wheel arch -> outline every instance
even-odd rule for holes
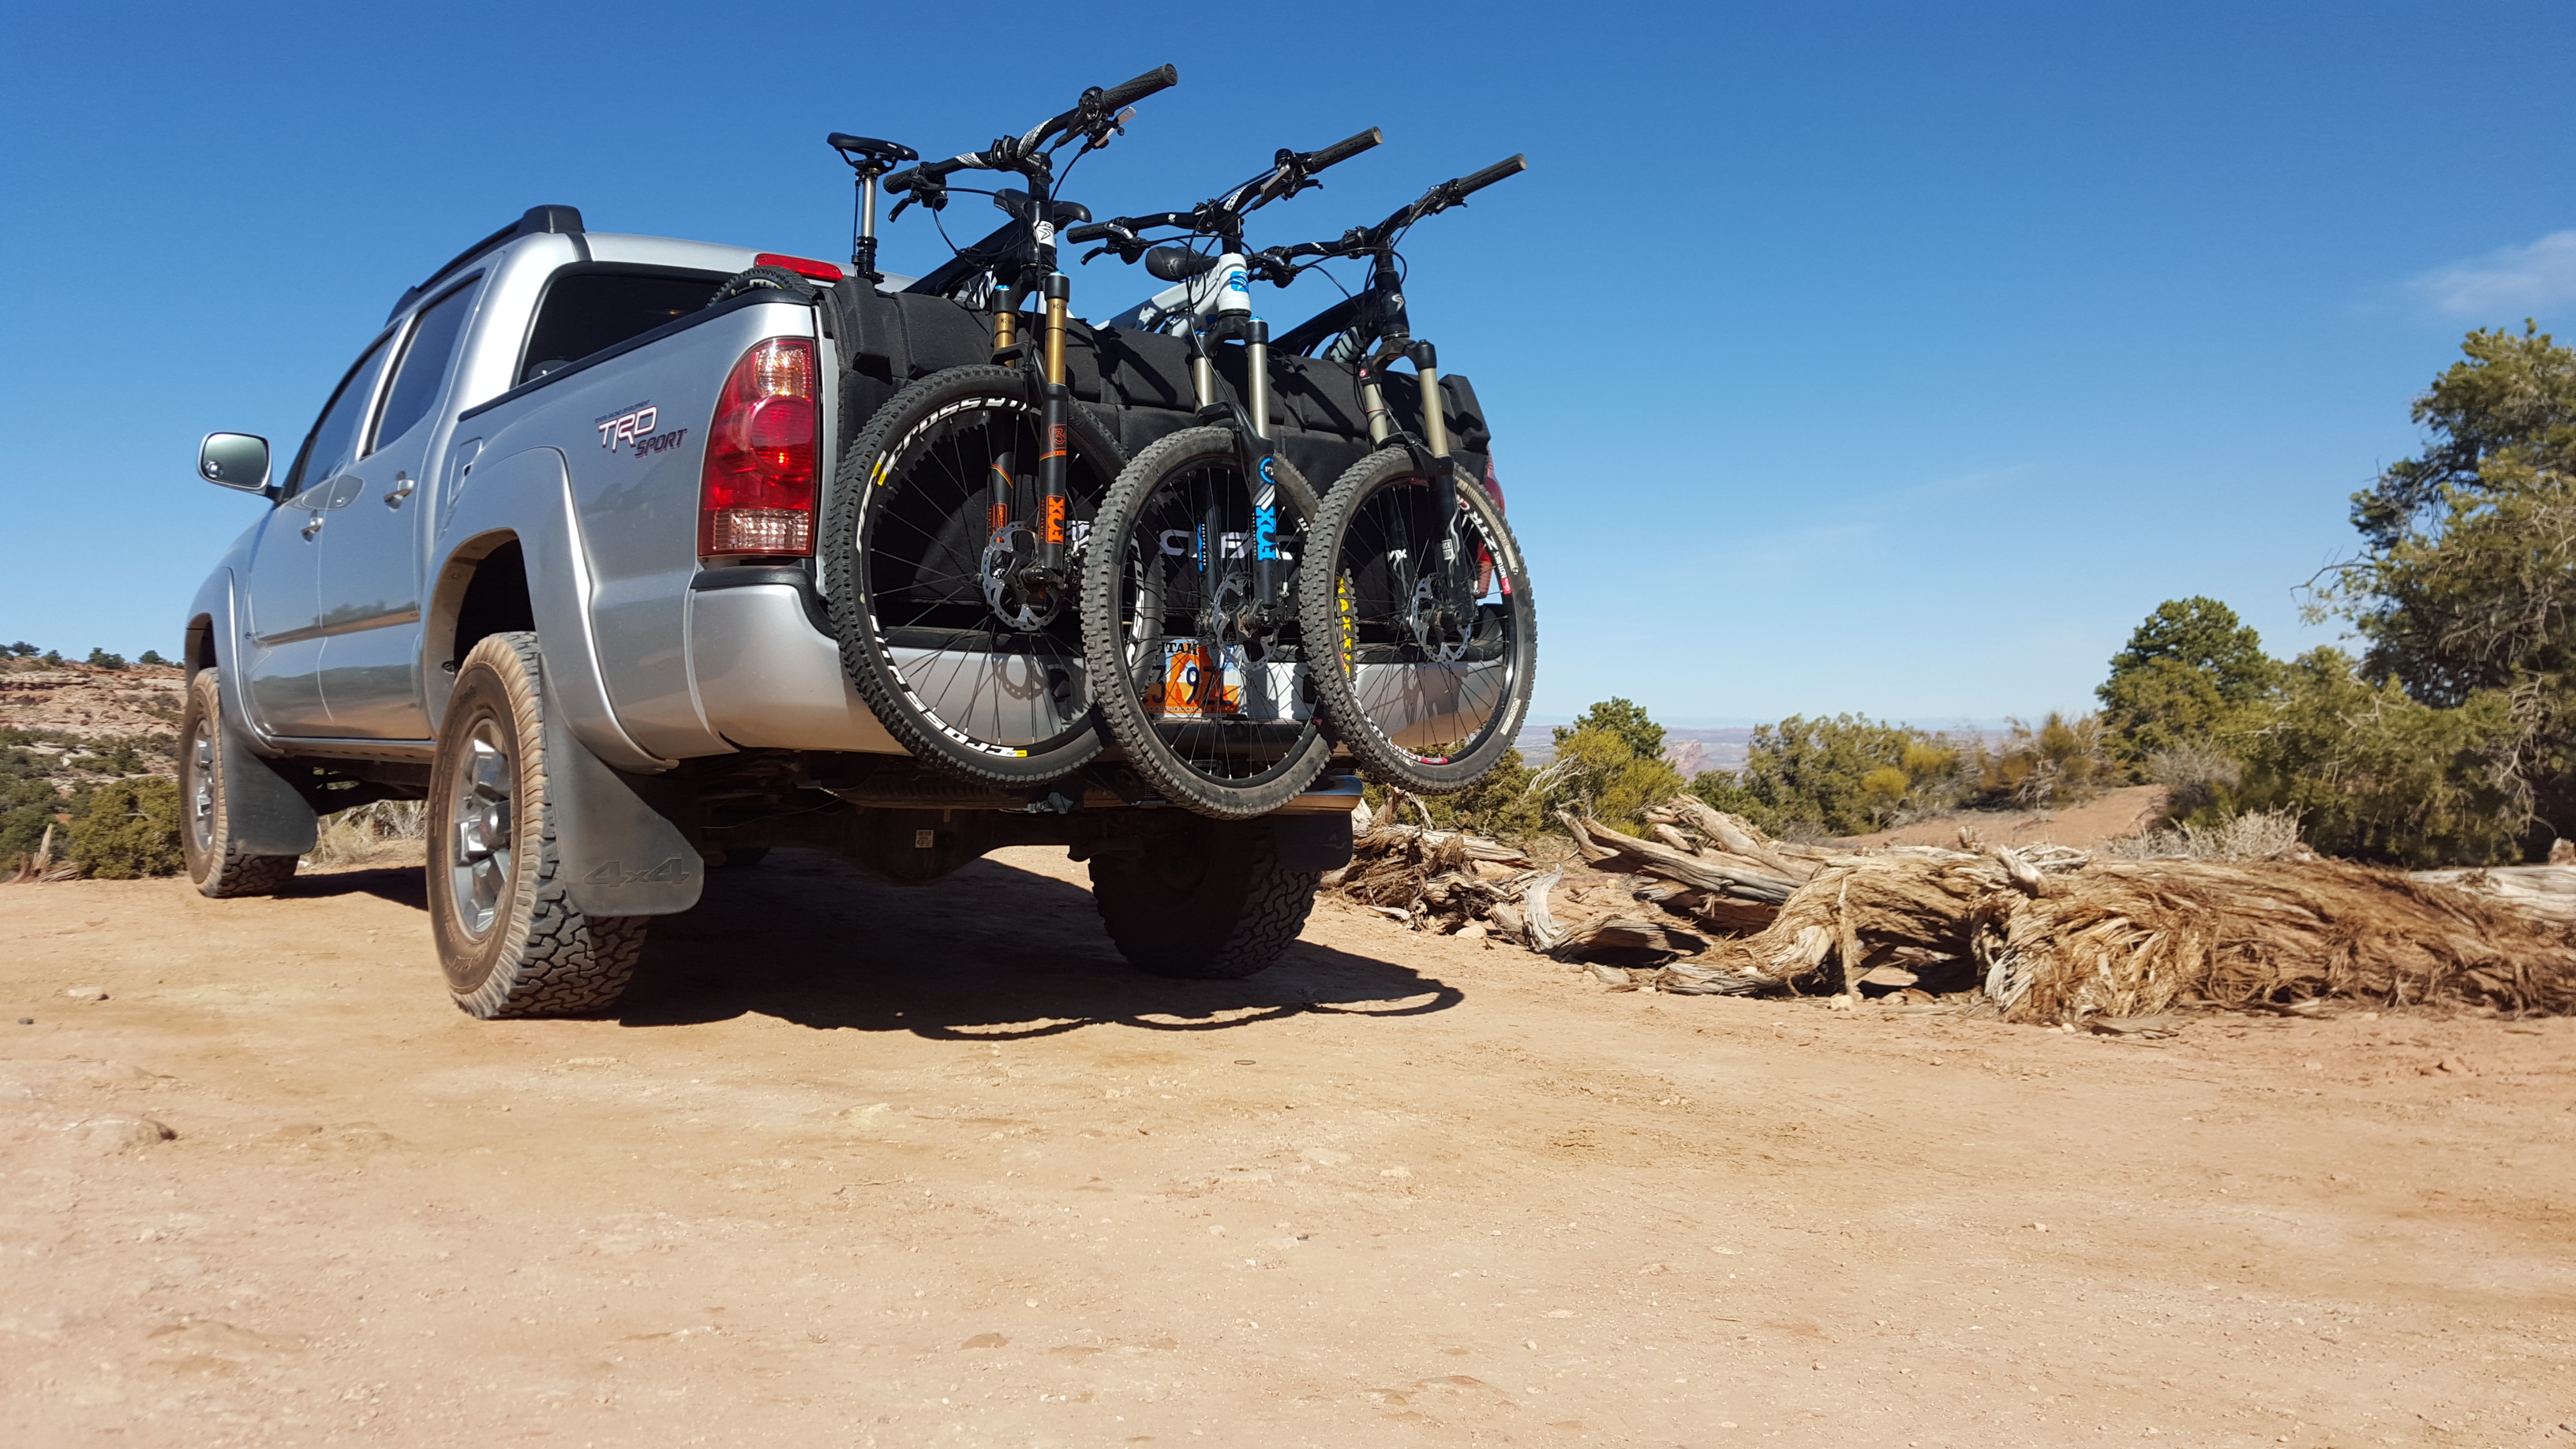
[[[476,643],[492,634],[536,629],[523,542],[515,529],[493,529],[467,538],[450,551],[435,580],[424,621],[423,654],[431,719],[443,718],[457,668]]]

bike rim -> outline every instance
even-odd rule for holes
[[[215,759],[212,732],[206,721],[200,720],[190,741],[190,828],[193,841],[201,853],[210,849],[213,841],[216,805],[214,779]]]
[[[1397,477],[1359,499],[1341,536],[1334,568],[1340,631],[1337,660],[1366,726],[1400,756],[1420,766],[1446,765],[1473,754],[1511,721],[1523,666],[1522,627],[1511,576],[1512,551],[1463,497],[1456,514],[1461,559],[1468,561],[1465,598],[1446,602],[1440,596],[1440,529],[1434,489],[1421,477]]]
[[[1237,464],[1204,463],[1164,477],[1141,502],[1123,539],[1116,619],[1129,686],[1169,763],[1217,786],[1241,789],[1264,785],[1299,767],[1316,726],[1298,678],[1303,659],[1288,605],[1293,557],[1278,559],[1281,596],[1271,602],[1279,621],[1255,632],[1240,623],[1241,610],[1252,601],[1258,540],[1253,497]],[[1274,534],[1295,527],[1282,494]]]
[[[507,740],[495,719],[480,720],[469,734],[450,795],[451,896],[458,924],[469,937],[484,937],[498,917],[514,876],[514,837],[517,820],[517,771]]]
[[[1034,518],[1040,435],[1037,411],[1018,401],[989,399],[939,413],[891,450],[878,479],[857,482],[867,489],[855,542],[861,569],[858,597],[884,666],[912,710],[937,732],[966,748],[1005,759],[1039,755],[1075,741],[1087,730],[1092,697],[1080,643],[1072,563],[1060,598],[1038,600],[1047,613],[1030,627],[1005,623],[997,609],[993,531],[986,512],[996,462],[1011,459],[1013,519]],[[1068,551],[1078,550],[1088,532],[1097,493],[1077,466],[1068,473]],[[1001,603],[1028,604],[1005,589]]]

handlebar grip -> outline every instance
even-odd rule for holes
[[[1094,223],[1076,227],[1061,234],[1060,239],[1067,244],[1080,244],[1109,238],[1116,234],[1117,228],[1109,223]]]
[[[1382,129],[1374,127],[1308,155],[1304,159],[1308,174],[1319,172],[1381,144],[1384,139]]]
[[[1104,91],[1102,100],[1105,107],[1114,110],[1178,84],[1177,67],[1168,63],[1155,70]]]
[[[913,167],[892,173],[884,178],[881,184],[884,190],[891,193],[903,193],[909,191],[916,182],[922,179],[920,167]]]
[[[1467,195],[1527,169],[1525,154],[1516,154],[1506,160],[1451,183],[1453,195],[1462,199]]]

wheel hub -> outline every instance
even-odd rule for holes
[[[201,721],[191,740],[192,787],[190,800],[192,837],[200,852],[209,849],[213,839],[215,800],[213,772],[215,767],[213,732],[206,722]]]
[[[513,877],[516,772],[496,722],[485,719],[469,737],[466,758],[461,762],[451,802],[451,873],[454,903],[462,925],[469,935],[480,936],[490,929]]]
[[[982,590],[990,608],[1007,627],[1033,633],[1052,623],[1062,609],[1067,592],[1037,562],[1038,540],[1035,531],[1027,525],[1013,523],[995,530],[982,552],[979,570]]]

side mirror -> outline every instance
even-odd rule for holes
[[[198,468],[201,477],[220,486],[247,492],[264,493],[268,491],[271,462],[269,440],[256,435],[217,432],[207,435],[201,443]]]

